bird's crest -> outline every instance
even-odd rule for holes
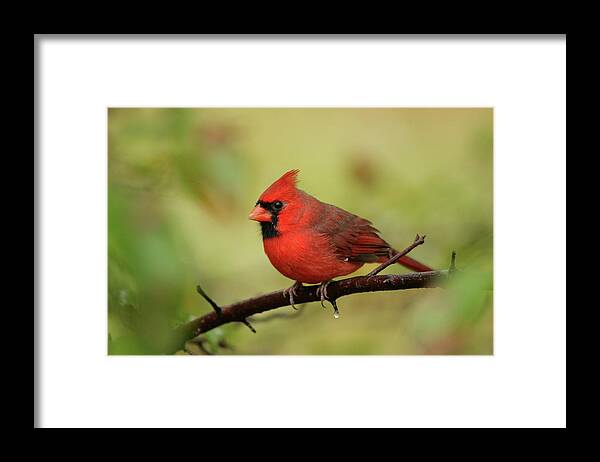
[[[281,200],[284,196],[288,196],[296,191],[297,177],[299,170],[295,169],[287,172],[283,175],[266,189],[261,196],[260,199],[266,201],[277,200]]]

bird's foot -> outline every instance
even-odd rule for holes
[[[299,309],[295,307],[294,302],[294,296],[298,296],[297,289],[302,288],[303,286],[301,282],[296,281],[292,286],[283,290],[283,295],[284,297],[289,299],[290,304],[294,310]]]
[[[324,281],[318,287],[316,292],[319,297],[320,295],[320,299],[322,307],[326,308],[323,301],[328,300],[327,291],[327,287],[331,281]]]
[[[333,298],[329,299],[327,291],[327,287],[332,281],[326,281],[321,283],[321,284],[317,289],[317,293],[320,297],[321,305],[325,308],[324,302],[325,300],[329,301],[332,305],[334,309],[334,316],[336,319],[339,318],[339,311],[337,307],[336,300]]]

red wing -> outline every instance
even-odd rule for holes
[[[381,257],[389,258],[390,254],[390,245],[387,243],[377,235],[377,230],[369,225],[357,235],[351,244],[351,255],[349,260],[353,261],[372,262],[380,261]]]
[[[331,241],[335,249],[336,254],[342,259],[348,259],[349,261],[372,262],[376,262],[382,257],[388,257],[390,250],[389,244],[379,237],[377,229],[373,227],[370,221],[350,213],[337,207],[333,206],[327,204],[326,208],[319,224],[317,231],[327,235]]]

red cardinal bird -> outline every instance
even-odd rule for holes
[[[367,220],[333,205],[324,203],[296,187],[298,170],[291,170],[286,173],[263,192],[248,218],[257,221],[261,224],[264,250],[272,265],[283,275],[296,281],[293,285],[284,291],[284,296],[289,297],[290,303],[294,307],[294,297],[303,283],[320,283],[318,290],[322,302],[327,299],[327,286],[333,278],[350,274],[354,272],[366,263],[382,263],[398,253],[378,235],[378,230]],[[432,271],[429,267],[407,256],[403,256],[397,262],[417,272]]]

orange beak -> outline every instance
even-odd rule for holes
[[[252,220],[260,222],[266,222],[271,221],[272,218],[271,213],[259,205],[257,205],[251,212],[248,217],[251,221]]]

